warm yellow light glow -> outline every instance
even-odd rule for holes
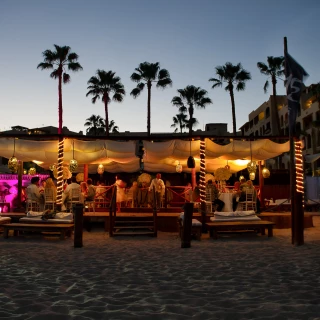
[[[238,166],[243,166],[247,165],[250,161],[251,160],[238,159],[236,160],[234,160],[233,163]]]
[[[31,161],[38,165],[40,166],[40,165],[44,163],[43,161],[33,160]]]

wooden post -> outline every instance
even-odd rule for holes
[[[263,168],[262,167],[261,161],[258,162],[259,168],[259,183],[260,199],[260,203],[261,209],[264,208],[265,208],[264,195],[264,179],[262,173]]]
[[[197,169],[193,168],[191,170],[191,178],[192,188],[194,191],[194,189],[196,185],[196,170]]]
[[[22,193],[22,185],[23,167],[23,161],[19,160],[18,161],[18,193],[17,206],[18,210],[21,209],[22,205],[21,201]]]
[[[72,209],[74,213],[74,246],[75,248],[79,248],[83,247],[83,208],[84,210],[83,204],[77,204],[74,204]]]
[[[192,225],[193,207],[193,203],[185,203],[184,206],[184,210],[183,229],[181,241],[181,248],[190,248],[191,246],[191,239]]]

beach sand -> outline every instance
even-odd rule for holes
[[[62,241],[56,238],[50,239],[39,236],[0,238],[0,319],[138,319],[320,319],[320,216],[314,218],[315,227],[305,229],[305,245],[296,247],[291,244],[291,229],[275,229],[273,238],[254,234],[240,234],[223,236],[216,240],[211,240],[206,233],[200,241],[192,241],[191,248],[183,249],[177,233],[159,233],[157,238],[134,237],[111,237],[101,229],[97,228],[83,234],[83,248],[73,248],[73,238]]]

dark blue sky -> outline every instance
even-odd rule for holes
[[[215,67],[230,62],[234,64],[241,62],[244,68],[252,74],[245,91],[235,93],[237,129],[248,120],[248,114],[269,98],[270,91],[265,95],[262,89],[267,77],[261,75],[256,65],[259,61],[266,62],[268,56],[283,56],[283,37],[287,35],[289,53],[310,73],[306,84],[316,83],[320,81],[319,51],[319,16],[320,2],[316,0],[297,1],[213,0],[160,0],[106,0],[102,1],[64,0],[49,1],[45,0],[0,0],[0,37],[1,41],[0,60],[0,105],[5,114],[0,121],[0,130],[6,130],[15,125],[34,127],[58,124],[58,83],[49,77],[49,71],[41,71],[35,67],[42,61],[42,51],[53,48],[53,44],[70,46],[79,56],[79,61],[85,70],[71,75],[71,82],[63,87],[63,125],[74,131],[85,130],[84,121],[93,114],[104,117],[104,105],[99,101],[93,106],[90,98],[86,98],[87,82],[97,69],[113,70],[121,79],[128,94],[121,104],[112,102],[109,107],[109,118],[114,120],[121,131],[146,131],[147,91],[135,100],[129,95],[135,84],[129,78],[141,61],[160,62],[161,67],[169,70],[174,86],[163,91],[152,87],[151,114],[151,132],[171,132],[172,119],[179,111],[171,105],[171,98],[177,94],[177,90],[192,84],[206,90],[213,103],[204,110],[195,110],[195,116],[199,122],[198,128],[202,130],[206,123],[228,123],[228,130],[232,131],[231,105],[229,94],[222,88],[211,89],[208,79],[215,76]],[[278,93],[285,94],[284,86],[279,80]]]

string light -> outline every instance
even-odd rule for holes
[[[200,141],[200,202],[203,203],[204,203],[206,199],[205,182],[205,142],[202,138]]]
[[[61,205],[62,203],[63,182],[63,166],[64,146],[64,140],[62,137],[61,141],[59,138],[58,150],[58,154],[57,173],[57,196],[56,201],[57,205]]]
[[[296,191],[302,193],[302,201],[304,207],[304,178],[303,165],[302,146],[302,142],[300,141],[295,141],[294,143],[295,149],[296,175]]]

